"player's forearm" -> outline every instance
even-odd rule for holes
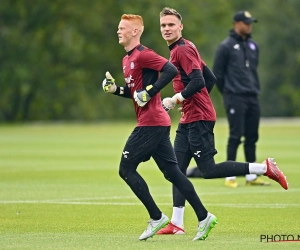
[[[190,97],[201,90],[204,86],[205,88],[205,81],[202,74],[201,70],[193,70],[188,76],[191,80],[181,93],[184,98],[186,99]]]
[[[171,82],[173,78],[177,75],[177,70],[175,66],[172,63],[168,62],[162,67],[161,73],[162,73],[159,79],[153,84],[152,83],[153,87],[151,89],[147,90],[148,94],[152,97],[155,95],[162,89],[170,82]]]

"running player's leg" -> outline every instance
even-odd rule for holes
[[[182,173],[185,174],[190,162],[192,158],[192,157],[189,153],[179,152],[181,151],[177,151],[175,152],[178,163],[178,166]],[[185,205],[185,199],[184,197],[176,187],[176,186],[173,185],[172,189],[173,197],[173,206],[176,207],[184,207]]]
[[[173,204],[172,215],[171,220],[167,227],[160,229],[157,234],[185,234],[184,227],[184,219],[185,203],[186,199],[185,198],[174,184],[172,186],[173,200]],[[176,157],[178,161],[178,165],[179,165],[184,169],[181,169],[182,173],[184,173],[189,164],[190,160],[191,160],[191,156],[182,152],[176,152]]]
[[[183,195],[193,208],[200,222],[207,217],[207,211],[200,200],[200,199],[195,190],[193,185],[187,178],[180,170],[177,164],[175,153],[170,140],[169,133],[169,129],[168,129],[162,139],[156,150],[153,154],[153,158],[164,175],[166,179],[175,185],[182,195]]]
[[[166,179],[172,182],[182,194],[190,204],[193,208],[195,212],[198,219],[198,228],[197,233],[193,240],[203,240],[207,237],[211,230],[217,223],[217,218],[206,210],[196,192],[193,185],[182,172],[181,172],[176,163],[170,162],[169,159],[172,158],[176,159],[175,154],[170,141],[168,132],[165,137],[161,142],[158,147],[158,151],[153,155],[153,157],[160,169],[164,174]]]
[[[124,148],[122,157],[120,165],[119,173],[121,177],[128,185],[134,193],[140,200],[143,203],[147,210],[151,219],[148,221],[148,225],[145,231],[140,235],[139,240],[145,240],[157,233],[157,231],[167,225],[169,221],[169,218],[161,212],[150,194],[148,186],[143,178],[138,174],[137,169],[140,162],[149,160],[153,151],[155,150],[165,129],[161,129],[161,127],[136,127],[130,136]]]
[[[186,172],[190,162],[192,158],[192,156],[189,145],[188,136],[188,132],[187,125],[185,124],[180,124],[179,122],[176,132],[176,136],[174,142],[174,149],[178,164],[178,166],[182,173],[186,175]],[[178,207],[176,208],[184,207],[185,205],[185,199],[184,197],[176,187],[177,186],[173,185],[173,207]]]
[[[160,140],[161,134],[165,132],[158,128],[148,127],[136,127],[132,133],[129,137],[127,141],[123,151],[119,170],[119,174],[121,178],[125,181],[134,193],[140,200],[146,208],[149,214],[150,218],[157,220],[161,217],[161,212],[160,210],[154,201],[151,195],[147,184],[137,171],[137,167],[141,162],[149,160],[151,156],[151,154],[157,146]]]
[[[173,210],[172,214],[171,221],[168,226],[160,230],[157,234],[185,234],[184,227],[184,217],[185,203],[186,199],[185,198],[174,184],[172,185],[173,201]],[[185,125],[179,124],[176,131],[176,135],[174,144],[174,148],[179,168],[183,174],[185,174],[190,162],[192,156],[189,149],[188,140],[188,131]]]
[[[195,160],[200,171],[202,177],[206,179],[223,178],[223,177],[234,176],[244,176],[249,173],[249,163],[245,163],[232,161],[227,161],[216,164],[214,159],[212,155],[211,157],[212,158],[203,160],[199,159],[195,159]],[[260,164],[262,168],[264,164]]]
[[[215,122],[209,121],[196,121],[198,122],[191,123],[189,127],[189,136],[190,147],[193,154],[194,159],[196,162],[202,177],[207,179],[234,176],[241,176],[249,173],[249,163],[243,163],[231,161],[222,162],[216,165],[213,157],[217,152],[215,148],[214,135],[213,129],[214,129]]]
[[[190,146],[192,152],[197,152],[201,151],[203,154],[195,154],[194,158],[200,171],[203,178],[217,178],[231,176],[240,176],[250,174],[265,175],[274,180],[278,182],[284,189],[288,189],[288,184],[284,175],[277,166],[277,165],[273,158],[267,158],[265,162],[261,163],[245,163],[232,161],[228,161],[216,164],[215,163],[213,158],[214,144],[214,138],[212,122],[204,121],[199,121],[192,124],[189,129],[191,135],[197,139],[191,140],[190,136]]]

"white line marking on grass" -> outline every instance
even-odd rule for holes
[[[91,200],[106,200],[110,199],[108,200],[121,199],[128,199],[137,198],[134,196],[111,196],[107,197],[92,197],[76,198],[69,198],[55,199],[51,200],[54,201],[76,201],[80,200],[78,201]]]
[[[207,206],[220,206],[224,207],[241,208],[281,208],[296,207],[300,207],[300,204],[271,204],[273,203],[269,204],[245,204],[242,203],[238,204],[204,204]]]
[[[0,201],[0,204],[47,204],[68,205],[104,205],[125,206],[133,206],[142,205],[142,203],[138,202],[82,202],[78,201],[74,202],[70,201],[69,202],[65,201],[42,200],[41,200],[21,200],[17,201]],[[300,207],[300,204],[277,204],[279,203],[273,204],[256,204],[258,203],[252,204],[245,204],[241,203],[237,204],[226,203],[228,204],[222,203],[207,203],[204,205],[209,206],[225,207],[232,208],[281,208],[296,207]],[[163,206],[170,206],[171,203],[158,203],[158,205]]]
[[[289,189],[288,191],[280,190],[281,191],[275,190],[267,190],[268,187],[267,186],[265,190],[255,190],[255,186],[253,189],[249,190],[241,190],[235,191],[221,192],[223,191],[217,192],[210,192],[200,193],[202,192],[198,190],[197,193],[200,195],[198,196],[209,195],[236,195],[253,194],[257,194],[258,192],[261,194],[273,193],[286,192],[300,192],[300,189]]]
[[[19,201],[0,201],[0,204],[54,204],[73,205],[127,205],[141,205],[141,203],[135,202],[85,202],[75,201],[77,202],[69,201],[62,201],[44,200],[21,200]],[[170,205],[169,202],[168,205]]]
[[[142,205],[142,203],[134,201],[135,202],[111,202],[111,200],[138,199],[134,196],[111,196],[107,197],[84,197],[80,198],[76,197],[72,198],[52,199],[42,200],[0,200],[0,204],[52,204],[75,205],[103,205],[126,206],[131,206]],[[204,205],[211,206],[223,207],[240,208],[281,208],[296,207],[300,207],[300,204],[282,204],[278,203],[274,204],[248,204],[240,203],[236,204],[214,203],[206,204]],[[245,190],[239,190],[239,192],[234,191],[224,192],[213,192],[201,193],[200,196],[207,195],[242,195],[246,194],[257,193],[254,187],[253,189],[244,191]],[[278,190],[266,190],[258,192],[262,193],[278,193]],[[167,197],[171,198],[173,196],[170,194],[166,195],[155,195],[155,197]],[[169,203],[157,203],[158,205],[165,206],[170,206],[171,202]],[[299,192],[300,189],[292,189],[287,192]],[[102,200],[101,203],[97,201]]]

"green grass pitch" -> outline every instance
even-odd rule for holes
[[[298,239],[300,232],[300,122],[296,120],[263,120],[261,122],[259,141],[257,145],[257,161],[261,162],[267,157],[274,157],[281,169],[287,176],[290,185],[288,192],[281,188],[279,184],[273,181],[270,187],[245,187],[245,177],[238,177],[239,188],[233,189],[224,186],[224,179],[216,179],[212,180],[196,179],[191,180],[206,208],[218,217],[218,224],[211,232],[206,241],[191,242],[196,233],[197,219],[191,207],[187,204],[185,216],[186,235],[170,236],[155,236],[142,243],[137,239],[147,226],[148,213],[118,174],[118,166],[122,150],[128,136],[136,123],[60,124],[50,124],[0,125],[0,249],[145,249],[149,250],[168,249],[300,249],[300,242],[285,242],[267,243],[260,240],[261,235],[291,235]],[[171,184],[165,180],[153,160],[140,164],[138,170],[148,183],[151,192],[162,211],[170,217],[172,210]],[[224,161],[228,128],[225,120],[221,120],[216,123],[215,132],[216,146],[218,153],[215,158],[216,162]],[[242,146],[240,147],[237,161],[244,161]],[[173,123],[171,138],[173,142],[177,125]],[[191,167],[195,164],[192,160]]]

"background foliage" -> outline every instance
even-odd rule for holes
[[[85,120],[134,119],[132,101],[103,93],[101,85],[105,72],[110,71],[119,85],[125,85],[122,78],[121,61],[126,52],[118,43],[116,32],[120,17],[124,12],[142,15],[144,19],[145,29],[141,42],[167,58],[170,52],[161,36],[159,28],[159,13],[163,7],[168,6],[176,9],[182,14],[184,26],[183,36],[196,44],[201,55],[208,65],[212,66],[215,51],[218,45],[227,35],[230,28],[233,14],[238,10],[247,9],[260,21],[253,28],[253,38],[259,43],[261,54],[259,71],[262,89],[261,96],[263,116],[300,116],[300,89],[298,80],[300,76],[300,45],[298,14],[300,10],[300,0],[216,0],[212,1],[204,0],[199,1],[177,0],[156,1],[152,0],[91,0],[87,1],[73,0],[1,0],[0,5],[0,122],[15,122],[39,120]],[[211,95],[219,117],[224,115],[221,96],[215,87]],[[170,83],[163,91],[162,96],[170,96],[173,92]]]

